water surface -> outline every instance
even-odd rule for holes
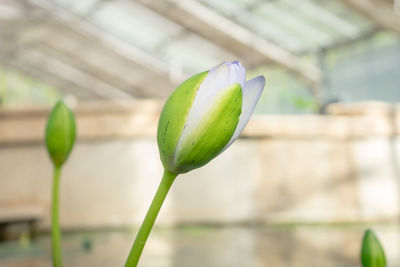
[[[388,267],[400,267],[400,238],[399,225],[389,224],[364,226],[359,225],[335,226],[285,226],[263,227],[237,226],[233,227],[191,226],[164,229],[156,228],[151,235],[143,254],[140,266],[147,267],[274,267],[360,267],[359,254],[362,235],[367,226],[374,229],[383,243],[388,257]],[[64,266],[82,267],[101,266],[122,266],[133,241],[135,231],[114,231],[105,231],[65,233],[63,239]],[[30,242],[24,239],[17,241],[0,243],[0,266],[36,267],[51,266],[50,249],[50,239],[48,235],[41,235],[35,240]]]

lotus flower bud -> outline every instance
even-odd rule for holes
[[[75,119],[73,114],[67,106],[60,100],[54,107],[50,114],[48,118],[46,129],[46,135],[45,140],[47,149],[52,160],[55,166],[61,166],[66,160],[73,147],[75,139],[76,134],[76,130]]]
[[[232,144],[240,135],[254,110],[265,84],[264,76],[259,76],[249,81],[245,80],[245,70],[239,62],[231,63],[223,63],[210,70],[193,76],[178,86],[165,103],[159,121],[157,138],[161,160],[166,170],[176,174],[184,173],[204,165],[214,158]]]
[[[365,233],[363,238],[361,254],[361,259],[363,267],[386,267],[386,260],[384,251],[378,239],[374,233],[373,231],[368,229]]]

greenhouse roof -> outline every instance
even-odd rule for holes
[[[0,4],[0,35],[1,39],[0,64],[16,69],[56,87],[66,94],[71,94],[81,99],[102,98],[117,99],[123,97],[165,97],[180,82],[189,75],[206,69],[223,61],[239,59],[248,69],[272,63],[279,65],[300,77],[311,86],[318,86],[321,74],[317,64],[309,58],[320,51],[365,38],[384,28],[400,32],[398,18],[389,10],[391,3],[387,0],[343,0],[339,1],[325,0],[272,0],[268,1],[254,0],[167,0],[163,1],[151,0],[3,0]],[[374,8],[377,4],[380,8],[378,13]]]

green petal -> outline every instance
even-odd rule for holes
[[[229,141],[233,134],[239,121],[239,117],[241,113],[242,101],[242,89],[239,83],[235,83],[220,92],[220,96],[216,97],[217,101],[213,104],[212,108],[207,114],[199,123],[199,124],[184,141],[184,143],[178,145],[178,149],[175,156],[175,172],[179,173],[183,173],[202,166],[209,162],[218,155]]]
[[[55,106],[51,112],[48,118],[46,129],[46,134],[45,141],[47,149],[53,162],[57,166],[61,166],[66,160],[73,147],[75,139],[76,133],[76,128],[74,116],[67,106],[60,100]]]
[[[364,235],[362,246],[361,254],[361,258],[363,266],[364,267],[386,267],[386,260],[384,251],[378,239],[375,235],[372,230],[367,230]]]
[[[157,139],[161,160],[165,168],[173,173],[174,170],[173,161],[176,147],[181,133],[185,124],[187,116],[194,100],[198,89],[208,73],[208,71],[206,71],[193,76],[178,86],[165,103],[159,121],[158,126]]]

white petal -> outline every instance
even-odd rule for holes
[[[196,131],[201,121],[208,116],[210,110],[218,99],[218,97],[223,90],[228,88],[231,84],[236,83],[245,84],[245,70],[239,62],[233,62],[231,63],[223,63],[212,69],[210,71],[198,90],[194,101],[187,118],[185,125],[178,142],[175,155],[179,154],[182,144],[185,144],[188,137],[192,136],[192,133]]]
[[[245,69],[239,61],[236,61],[232,62],[225,62],[211,69],[209,74],[205,81],[204,82],[205,86],[208,86],[207,83],[215,83],[215,80],[213,80],[213,76],[218,76],[225,72],[225,74],[223,74],[228,76],[227,80],[225,80],[226,84],[221,84],[219,85],[215,84],[212,86],[219,87],[223,86],[222,87],[221,89],[232,84],[237,83],[239,83],[243,88],[245,81],[246,75],[246,71]]]
[[[265,78],[262,76],[257,76],[257,77],[245,82],[243,90],[243,95],[242,112],[240,116],[238,125],[232,137],[224,149],[230,146],[240,135],[244,129],[248,122],[251,116],[260,97],[262,92],[265,85]]]
[[[230,74],[231,78],[230,80],[230,84],[239,83],[242,87],[242,89],[245,83],[246,75],[246,73],[245,68],[242,66],[240,62],[236,61],[230,63]]]

